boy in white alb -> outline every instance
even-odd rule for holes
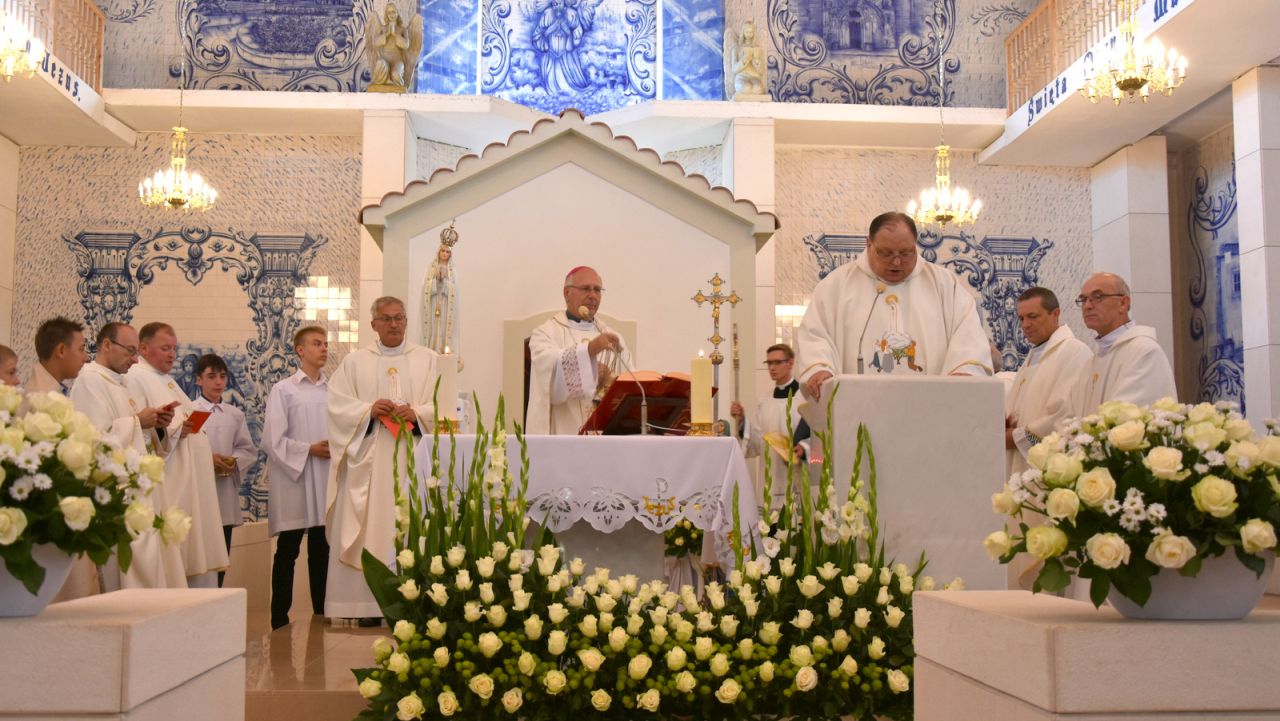
[[[209,437],[219,505],[227,554],[230,558],[233,527],[241,525],[243,520],[240,499],[240,492],[243,480],[257,458],[258,450],[250,434],[244,414],[239,408],[223,402],[223,394],[228,384],[228,370],[224,360],[216,354],[206,354],[197,360],[195,381],[201,390],[201,395],[192,402],[196,411],[211,413],[201,429]],[[218,574],[218,587],[223,585],[225,571]]]

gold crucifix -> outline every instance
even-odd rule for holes
[[[713,345],[713,352],[710,357],[713,365],[718,367],[724,361],[724,357],[718,350],[718,346],[726,339],[719,334],[720,312],[720,306],[727,302],[733,307],[743,299],[736,292],[731,290],[729,295],[723,295],[722,290],[724,282],[717,272],[709,282],[712,289],[711,295],[704,294],[700,289],[692,298],[700,308],[705,301],[712,305],[713,335],[707,338]]]

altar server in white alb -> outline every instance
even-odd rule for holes
[[[741,404],[735,401],[730,404],[730,413],[737,425],[739,436],[743,443],[745,458],[761,457],[762,461],[755,470],[757,498],[762,500],[764,477],[763,462],[771,462],[773,482],[771,503],[785,496],[787,467],[786,452],[803,454],[798,442],[808,438],[808,427],[800,417],[799,407],[802,402],[799,383],[793,376],[795,357],[791,346],[779,343],[767,348],[765,362],[770,378],[775,384],[770,396],[759,400],[754,419],[747,417]],[[790,423],[788,427],[788,398],[791,398]],[[802,464],[799,471],[807,478],[808,470]],[[803,438],[797,436],[799,430]]]
[[[1020,294],[1017,309],[1023,333],[1032,346],[1013,379],[1011,387],[1005,397],[1006,424],[1007,475],[1024,471],[1029,467],[1026,457],[1032,447],[1072,415],[1073,402],[1072,395],[1076,380],[1091,361],[1092,352],[1086,344],[1076,338],[1069,327],[1059,324],[1061,310],[1057,296],[1047,288],[1033,287]]]
[[[190,417],[195,409],[189,397],[168,374],[176,360],[178,340],[172,326],[158,321],[143,326],[138,333],[141,360],[128,371],[125,379],[132,392],[143,398],[148,405],[175,408],[174,418],[167,426],[156,428],[160,441],[158,454],[165,459],[166,498],[192,516],[192,529],[181,547],[189,587],[216,588],[218,572],[227,570],[229,559],[224,541],[209,437],[202,431],[193,433]]]
[[[576,434],[593,411],[596,391],[612,381],[614,371],[629,367],[630,359],[619,335],[609,330],[597,316],[604,292],[601,276],[592,268],[581,266],[572,270],[565,276],[563,290],[566,311],[554,315],[533,331],[529,341],[531,363],[526,432],[532,434]]]
[[[347,354],[329,382],[330,479],[327,490],[326,526],[331,549],[325,607],[327,616],[341,618],[376,618],[382,615],[362,576],[362,551],[366,550],[390,565],[394,559],[395,510],[393,486],[393,464],[399,464],[402,491],[407,493],[408,480],[404,469],[407,447],[414,439],[403,441],[398,457],[395,453],[396,432],[402,423],[412,423],[415,435],[434,421],[433,395],[438,373],[436,352],[406,341],[406,316],[404,302],[391,296],[374,300],[372,326],[378,337],[375,345]]]
[[[95,360],[83,366],[69,396],[76,409],[86,414],[102,434],[103,440],[125,449],[131,449],[140,454],[152,453],[158,444],[156,429],[168,426],[175,414],[172,406],[149,407],[142,396],[132,391],[126,384],[124,375],[138,359],[138,333],[128,324],[112,322],[104,325],[97,335]],[[121,574],[114,556],[103,568],[104,592],[124,588],[187,588],[186,574],[179,545],[165,543],[158,533],[146,533],[131,543],[132,561],[127,573]],[[167,468],[163,482],[154,486],[150,500],[157,513],[162,513],[174,505]]]
[[[81,323],[61,317],[55,317],[40,323],[34,338],[38,360],[25,385],[26,392],[58,392],[69,396],[71,386],[88,359],[84,327]]]
[[[195,381],[202,394],[192,403],[195,410],[211,413],[201,429],[208,437],[211,450],[225,547],[230,558],[233,529],[244,522],[241,507],[241,487],[247,473],[257,459],[258,449],[251,436],[244,413],[239,408],[223,401],[229,378],[229,372],[225,361],[217,354],[207,354],[198,358],[195,369]],[[226,572],[219,572],[217,586],[222,587]]]
[[[1130,319],[1131,297],[1128,285],[1119,275],[1101,272],[1093,275],[1084,284],[1075,304],[1081,307],[1084,324],[1097,334],[1095,356],[1078,379],[1074,407],[1075,415],[1082,416],[1091,414],[1105,401],[1126,401],[1141,405],[1151,404],[1163,398],[1177,395],[1172,369],[1152,327],[1137,325]]]
[[[326,538],[325,519],[325,499],[330,467],[330,451],[327,406],[329,385],[323,373],[328,357],[327,330],[318,326],[307,326],[296,332],[292,341],[300,369],[293,375],[275,384],[268,395],[262,445],[267,457],[267,478],[269,487],[268,530],[276,539],[276,550],[272,568],[271,621],[273,629],[289,624],[295,568],[303,536],[307,537],[307,572],[313,614],[324,615],[330,549]]]
[[[973,294],[952,271],[919,259],[915,221],[903,213],[891,212],[878,215],[871,223],[866,250],[855,262],[839,267],[819,283],[796,334],[800,380],[807,396],[818,400],[822,383],[833,375],[858,373],[859,358],[868,374],[991,375],[991,355]]]

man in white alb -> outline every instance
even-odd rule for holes
[[[1130,319],[1131,297],[1128,285],[1120,276],[1111,273],[1102,272],[1093,274],[1084,284],[1075,304],[1081,307],[1084,324],[1097,334],[1095,355],[1078,378],[1073,407],[1074,415],[1083,416],[1093,413],[1105,401],[1126,401],[1141,405],[1151,404],[1163,398],[1177,396],[1172,369],[1152,327],[1137,325]]]
[[[126,384],[124,375],[137,360],[139,351],[138,333],[128,324],[113,322],[104,325],[96,337],[97,352],[94,361],[83,366],[69,397],[77,410],[86,414],[105,440],[125,449],[132,449],[140,454],[151,453],[159,444],[155,429],[167,427],[175,415],[172,406],[148,407],[142,396],[133,392]],[[187,582],[180,546],[165,544],[158,533],[147,533],[132,542],[132,562],[128,572],[121,574],[114,558],[103,567],[103,584],[106,591],[128,588],[186,588]],[[166,467],[166,482],[155,486],[149,499],[158,514],[174,505]]]
[[[56,392],[69,395],[71,385],[88,359],[83,324],[61,317],[55,317],[41,323],[35,335],[35,345],[38,361],[25,385],[26,392]]]
[[[819,400],[822,383],[834,375],[857,372],[861,361],[866,373],[991,376],[991,353],[973,295],[952,271],[918,259],[916,224],[909,216],[896,211],[879,215],[871,222],[866,249],[855,262],[839,267],[818,284],[796,335],[800,381],[807,396]]]
[[[165,459],[166,498],[192,517],[191,531],[181,546],[189,588],[217,588],[217,572],[227,570],[229,560],[223,534],[211,448],[208,437],[204,432],[191,433],[190,415],[195,409],[190,399],[169,373],[176,359],[178,342],[173,328],[166,323],[154,322],[143,326],[138,332],[141,360],[127,372],[125,379],[131,391],[150,405],[171,407],[176,410],[172,422],[156,429],[161,442],[156,453]]]
[[[530,434],[576,434],[593,410],[593,403],[597,389],[611,380],[611,363],[618,353],[627,362],[621,365],[629,366],[629,357],[620,337],[608,329],[597,317],[604,290],[600,275],[592,268],[581,266],[571,270],[564,280],[563,294],[566,310],[551,317],[535,330],[529,340],[531,363],[526,431]]]
[[[407,318],[402,300],[383,296],[372,303],[372,327],[379,337],[374,345],[348,354],[328,382],[330,470],[326,496],[326,526],[330,552],[324,613],[331,618],[378,619],[382,613],[368,588],[362,572],[362,554],[365,549],[385,563],[393,564],[396,518],[393,470],[398,467],[402,493],[407,493],[408,480],[405,470],[406,446],[415,440],[411,437],[402,442],[398,457],[395,453],[396,437],[402,424],[412,424],[414,434],[434,422],[433,394],[438,376],[436,352],[405,340]]]
[[[262,443],[267,459],[267,476],[269,485],[268,530],[277,540],[272,569],[271,622],[273,630],[289,623],[293,596],[294,574],[303,536],[307,537],[307,571],[313,614],[324,615],[330,547],[325,536],[325,495],[328,481],[330,456],[327,412],[328,384],[322,370],[328,359],[327,330],[318,326],[307,326],[296,332],[293,341],[299,369],[294,375],[277,383],[268,396]]]
[[[1007,476],[1028,469],[1026,457],[1031,448],[1054,430],[1057,425],[1072,415],[1072,394],[1076,380],[1093,356],[1088,346],[1076,338],[1069,327],[1059,324],[1060,306],[1056,295],[1046,287],[1032,287],[1020,294],[1017,308],[1022,330],[1032,347],[1020,367],[1005,398],[1006,421],[1005,444],[1007,451]]]

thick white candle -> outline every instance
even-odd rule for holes
[[[440,378],[438,397],[439,408],[438,415],[442,419],[456,421],[457,417],[458,373],[456,356],[448,352],[447,346],[444,353],[438,357],[438,367]]]
[[[699,351],[698,357],[693,359],[691,365],[691,424],[710,424],[712,420],[712,364],[710,358],[705,358],[703,352]]]

